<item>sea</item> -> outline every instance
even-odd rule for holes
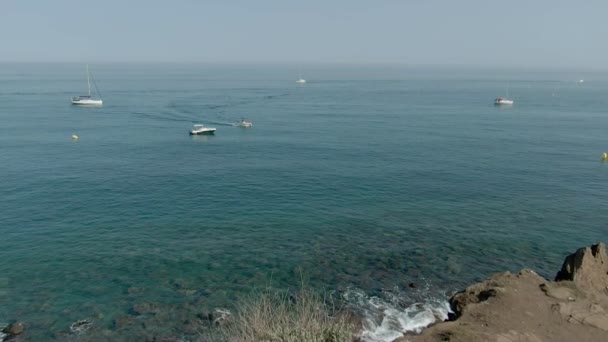
[[[600,159],[608,147],[608,72],[382,65],[91,64],[92,86],[103,99],[103,107],[71,106],[70,98],[87,92],[85,64],[36,64],[0,63],[0,322],[24,321],[28,341],[83,339],[121,341],[170,338],[192,342],[201,336],[192,325],[205,312],[220,308],[232,311],[243,297],[269,289],[296,292],[305,286],[334,299],[363,316],[364,341],[385,342],[447,317],[449,295],[496,272],[530,268],[551,279],[566,255],[579,247],[606,240],[608,231],[608,163]],[[214,136],[189,136],[193,123],[218,128]],[[516,102],[511,106],[494,106],[494,98],[507,95]],[[79,332],[69,326],[86,319],[88,331]],[[251,129],[234,126],[242,118],[253,121]],[[307,84],[295,84],[301,69]]]

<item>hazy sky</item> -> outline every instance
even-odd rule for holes
[[[387,63],[537,67],[608,68],[608,0],[382,0],[223,0],[213,1],[175,0],[171,1],[141,0],[0,0],[0,61],[135,62],[214,62],[257,63],[261,62],[310,63]]]

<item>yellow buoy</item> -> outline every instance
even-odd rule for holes
[[[72,140],[78,140],[79,138],[79,136],[74,134],[73,136],[72,134]]]
[[[608,160],[608,153],[606,152],[605,151],[602,155],[602,160]]]

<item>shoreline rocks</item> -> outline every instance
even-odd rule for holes
[[[589,247],[581,248],[566,258],[554,281],[547,280],[530,270],[525,269],[516,274],[508,272],[494,274],[489,279],[472,285],[452,296],[449,301],[453,312],[448,321],[436,324],[426,329],[419,335],[402,337],[396,341],[463,341],[470,342],[493,341],[500,342],[581,341],[608,341],[608,256],[604,242]]]

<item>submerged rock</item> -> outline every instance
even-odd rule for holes
[[[70,330],[72,333],[79,334],[84,332],[88,330],[92,327],[93,323],[89,320],[83,319],[84,320],[79,320],[75,322],[70,325]]]
[[[115,318],[114,317],[113,324],[115,329],[120,329],[130,325],[134,323],[134,317],[130,315],[123,315]]]
[[[132,310],[135,314],[139,315],[152,314],[156,314],[160,312],[161,311],[158,305],[157,305],[153,303],[137,303],[132,306]]]
[[[204,321],[213,321],[213,313],[211,312],[205,312],[207,311],[199,313],[196,316],[200,319]]]
[[[22,334],[25,330],[25,325],[21,322],[14,322],[5,327],[2,331],[5,334],[10,338],[10,337],[15,336]]]
[[[176,342],[181,341],[175,336],[151,336],[146,339],[147,342]]]
[[[183,332],[187,334],[193,335],[199,332],[200,324],[195,322],[196,321],[189,320],[185,320],[182,325],[181,330]]]
[[[57,332],[53,334],[53,337],[55,341],[69,341],[71,338],[70,334],[64,331],[60,332]]]
[[[198,291],[194,289],[178,289],[177,292],[185,296],[193,296],[198,293]]]
[[[179,278],[178,279],[174,279],[172,282],[173,287],[176,289],[188,289],[190,288],[189,284],[186,280]]]
[[[144,288],[138,287],[130,287],[127,289],[127,293],[130,295],[136,295],[144,292]]]

